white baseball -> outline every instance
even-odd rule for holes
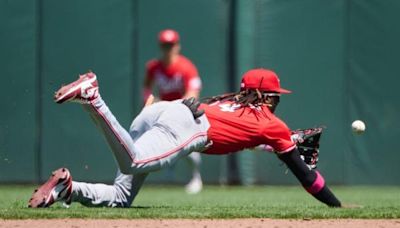
[[[360,120],[356,120],[352,123],[351,128],[352,126],[352,131],[357,134],[361,134],[366,130],[366,126],[364,122]]]

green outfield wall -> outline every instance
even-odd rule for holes
[[[392,0],[305,0],[301,1],[291,0],[114,0],[72,0],[68,1],[54,0],[0,0],[0,93],[1,97],[0,128],[0,183],[29,182],[40,182],[46,179],[52,170],[62,166],[69,167],[75,180],[112,182],[117,167],[105,141],[81,106],[71,104],[57,105],[52,101],[53,93],[61,84],[74,80],[80,74],[92,69],[98,75],[102,96],[123,126],[127,128],[142,106],[141,90],[146,61],[158,56],[157,33],[164,28],[174,28],[181,34],[182,52],[195,63],[203,80],[203,97],[231,91],[239,85],[241,74],[250,68],[259,67],[271,68],[279,74],[282,87],[292,90],[292,94],[283,96],[277,114],[293,129],[323,125],[327,127],[322,135],[319,168],[329,183],[400,185],[400,154],[397,150],[397,139],[400,134],[400,125],[397,120],[400,115],[400,104],[396,89],[400,83],[398,68],[400,56],[400,13],[400,1]],[[245,151],[238,154],[239,172],[244,184],[292,184],[297,182],[272,153]],[[229,171],[226,156],[204,156],[202,170],[205,183],[225,183]],[[183,183],[189,179],[190,172],[186,163],[182,160],[171,170],[152,174],[147,181],[155,183]],[[355,118],[366,121],[367,131],[362,135],[353,135],[349,126]]]

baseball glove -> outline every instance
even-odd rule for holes
[[[319,143],[320,139],[323,129],[322,127],[317,127],[315,128],[303,129],[299,129],[291,131],[292,136],[291,136],[293,141],[296,142],[298,150],[299,150],[301,158],[307,165],[310,169],[315,169],[317,166],[318,159],[319,153]]]

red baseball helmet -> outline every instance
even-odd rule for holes
[[[280,81],[278,77],[275,72],[272,71],[267,69],[260,68],[258,69],[254,69],[250,70],[243,74],[242,80],[241,83],[241,90],[248,89],[259,89],[260,91],[276,93],[291,93],[291,91],[284,89],[280,87]]]
[[[175,30],[169,29],[165,29],[167,30],[162,30],[159,34],[158,38],[160,43],[172,43],[172,44],[180,42],[179,41],[179,34]]]

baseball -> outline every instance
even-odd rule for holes
[[[352,123],[351,128],[352,126],[352,131],[357,134],[361,134],[365,131],[366,127],[364,122],[360,120],[356,120]]]

